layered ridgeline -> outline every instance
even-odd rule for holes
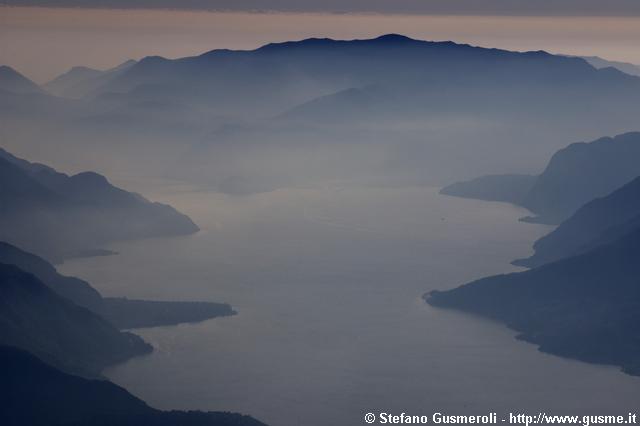
[[[44,92],[38,85],[21,74],[9,66],[0,66],[0,91],[2,91],[20,94],[40,94]]]
[[[494,201],[505,201],[520,205],[535,213],[537,217],[526,219],[533,221],[553,224],[557,224],[568,218],[586,203],[596,198],[605,196],[640,175],[640,133],[633,132],[612,137],[604,137],[588,143],[574,143],[554,154],[544,171],[536,178],[520,175],[493,175],[451,185],[442,189],[443,194]]]
[[[231,306],[225,303],[203,302],[177,302],[132,300],[124,298],[104,298],[87,282],[77,278],[64,276],[58,273],[50,263],[39,257],[4,242],[0,242],[0,264],[14,265],[26,272],[31,273],[44,284],[60,296],[103,317],[118,328],[125,329],[171,325],[182,323],[203,321],[208,319],[236,314]]]
[[[401,182],[439,184],[464,174],[473,176],[508,167],[533,171],[565,140],[579,140],[634,127],[640,110],[640,78],[609,68],[597,69],[581,58],[573,58],[541,52],[514,52],[476,47],[452,42],[428,42],[391,34],[368,40],[311,39],[270,44],[251,51],[215,50],[196,56],[174,59],[148,57],[112,72],[78,68],[45,87],[75,99],[46,95],[25,97],[0,93],[0,116],[11,129],[11,144],[20,145],[20,152],[55,155],[56,165],[91,157],[104,171],[109,166],[125,172],[168,176],[211,186],[223,191],[248,193],[325,179],[394,179]],[[153,148],[154,162],[139,161],[140,155]],[[90,91],[65,88],[80,85],[91,81]],[[68,148],[61,154],[51,146]],[[107,166],[100,163],[102,157],[109,159]]]
[[[105,70],[99,70],[81,66],[74,67],[65,73],[44,84],[43,88],[50,93],[58,96],[70,98],[80,98],[93,95],[101,87],[136,63],[134,60],[129,60],[113,68]]]
[[[134,356],[151,352],[152,348],[137,336],[130,333],[122,332],[96,314],[58,295],[33,275],[23,271],[15,266],[0,263],[0,344],[18,347],[27,350],[52,365],[69,372],[90,376],[97,376],[104,367],[129,359]]]
[[[137,194],[125,191],[112,185],[101,175],[91,172],[80,173],[72,176],[60,173],[49,167],[19,159],[0,148],[0,239],[56,261],[69,257],[78,256],[112,241],[159,236],[182,235],[196,232],[198,228],[188,217],[167,205],[151,202]]]
[[[507,91],[519,86],[518,96],[523,94],[532,99],[542,94],[532,87],[541,88],[547,97],[557,90],[564,92],[575,91],[578,97],[592,97],[594,91],[603,96],[606,87],[621,96],[623,87],[640,90],[640,81],[614,69],[597,70],[582,59],[551,55],[544,52],[529,52],[523,53],[481,48],[450,42],[433,42],[416,40],[393,33],[371,40],[353,40],[309,39],[295,42],[273,43],[251,51],[214,50],[201,55],[173,60],[148,56],[113,78],[99,90],[103,93],[126,93],[138,99],[174,96],[196,100],[211,106],[223,106],[226,112],[240,105],[246,109],[280,107],[283,111],[334,92],[336,103],[331,103],[331,108],[342,107],[342,100],[349,102],[350,97],[341,96],[343,90],[359,89],[365,93],[380,93],[389,101],[385,93],[377,91],[376,87],[420,88],[424,99],[440,110],[446,107],[437,101],[450,96],[466,96],[466,105],[481,101],[472,90],[483,88],[499,91],[491,98],[482,99],[485,108],[492,107],[492,99],[508,95]],[[403,97],[415,95],[416,91],[400,91]],[[588,84],[593,84],[588,91],[581,92]],[[445,87],[456,91],[440,92]],[[521,86],[524,82],[528,83],[527,89]]]
[[[640,274],[640,230],[636,230],[610,244],[601,246],[586,253],[560,260],[528,271],[484,278],[448,291],[434,291],[424,297],[433,306],[456,309],[488,317],[503,322],[520,333],[519,338],[539,345],[541,351],[590,362],[621,366],[629,374],[640,375],[640,286],[637,281]]]
[[[627,74],[631,75],[640,76],[640,66],[635,64],[626,62],[614,61],[607,60],[597,56],[584,56],[586,57],[581,57],[593,66],[599,69],[611,67],[615,68]]]
[[[503,322],[520,333],[518,337],[536,344],[544,351],[590,362],[619,365],[628,373],[640,376],[640,284],[640,176],[638,161],[640,150],[640,133],[631,133],[612,138],[603,138],[589,144],[575,144],[555,155],[551,163],[527,194],[518,198],[520,205],[539,207],[537,213],[546,212],[546,217],[558,218],[568,213],[575,204],[584,203],[552,232],[535,243],[533,256],[513,263],[534,268],[528,271],[485,278],[448,291],[435,291],[424,297],[434,306],[457,309],[489,317]],[[564,196],[569,202],[562,203]]]
[[[623,236],[640,228],[640,176],[614,192],[604,197],[594,199],[580,208],[569,218],[563,222],[553,231],[535,242],[534,247],[535,252],[530,258],[518,260],[512,263],[521,266],[534,267],[575,255],[586,252],[598,246],[610,243]]]
[[[76,425],[110,426],[114,425],[129,426],[147,425],[152,426],[259,426],[264,424],[245,415],[221,412],[177,411],[160,411],[149,406],[120,387],[107,381],[91,380],[67,374],[42,362],[31,354],[12,347],[0,346],[0,397],[3,402],[0,406],[0,424],[7,426],[49,426]]]

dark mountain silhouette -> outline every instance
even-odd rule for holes
[[[517,175],[491,175],[447,186],[442,190],[443,194],[497,201],[507,201],[523,206],[538,215],[524,220],[552,224],[557,224],[568,218],[586,203],[596,198],[605,196],[640,175],[640,164],[637,160],[640,156],[640,132],[631,132],[612,137],[604,137],[588,143],[581,142],[572,144],[554,154],[542,174],[534,178],[534,183],[530,182],[528,177]]]
[[[640,177],[639,177],[610,194],[604,197],[595,199],[586,204],[557,228],[549,234],[540,239],[534,244],[535,254],[529,258],[516,261],[513,264],[530,267],[534,267],[587,251],[600,245],[609,243],[626,234],[640,228]]]
[[[9,265],[13,265],[24,271],[32,274],[59,295],[69,300],[78,305],[97,313],[101,312],[103,308],[103,303],[102,298],[99,292],[91,287],[87,282],[77,278],[64,276],[58,273],[56,269],[50,263],[39,257],[4,242],[0,242],[0,263]]]
[[[94,94],[101,86],[107,84],[110,80],[114,78],[137,62],[133,60],[129,60],[113,68],[106,70],[99,70],[81,66],[77,66],[50,81],[42,86],[49,92],[58,96],[70,98],[80,98]]]
[[[0,424],[7,426],[72,426],[115,426],[136,426],[140,425],[159,426],[260,426],[262,423],[248,416],[226,412],[172,411],[162,411],[154,409],[119,386],[104,380],[91,380],[67,374],[44,363],[31,354],[12,347],[0,346],[0,395],[3,402],[0,406]]]
[[[55,293],[33,275],[25,272],[13,265],[0,264],[0,344],[19,347],[37,355],[50,364],[69,372],[90,376],[97,375],[105,367],[149,352],[153,349],[137,336],[119,330],[105,320],[87,309],[77,305]]]
[[[544,52],[521,53],[475,47],[448,42],[433,42],[421,41],[394,34],[368,40],[353,40],[309,39],[300,41],[269,44],[253,51],[214,50],[198,56],[171,60],[159,57],[144,58],[102,87],[101,92],[130,92],[132,98],[187,98],[212,106],[224,106],[227,112],[241,105],[245,108],[260,110],[285,110],[316,97],[351,89],[380,86],[403,88],[406,94],[419,94],[421,101],[443,107],[441,100],[476,95],[475,90],[494,90],[494,99],[504,95],[511,99],[524,93],[532,99],[541,95],[539,89],[544,88],[544,94],[561,100],[556,91],[573,94],[578,97],[613,94],[627,97],[622,88],[640,91],[640,80],[614,70],[597,70],[582,59],[551,55]],[[344,99],[351,108],[352,98],[339,95],[337,103]],[[519,86],[520,93],[508,93]],[[521,87],[526,82],[528,88]]]
[[[441,189],[440,194],[491,201],[507,202],[518,205],[521,205],[525,196],[532,188],[538,176],[528,175],[507,174],[503,175],[488,175],[467,181],[455,183]]]
[[[140,195],[122,190],[112,185],[102,176],[92,172],[85,172],[70,176],[57,172],[49,167],[19,159],[0,149],[0,200],[2,204],[0,208],[0,239],[19,246],[55,261],[78,254],[112,241],[148,237],[190,234],[198,230],[197,226],[186,216],[167,205],[150,202]]]
[[[21,94],[37,94],[42,93],[42,89],[35,83],[8,66],[2,65],[0,68],[0,91],[3,91]]]
[[[196,322],[222,316],[234,315],[234,311],[228,304],[208,302],[176,302],[131,300],[124,298],[104,298],[88,283],[80,279],[59,274],[51,264],[39,257],[4,242],[0,242],[0,263],[14,265],[24,271],[32,274],[59,295],[80,306],[84,307],[101,316],[119,328],[124,329],[170,325],[188,322]]]
[[[68,148],[69,155],[56,160],[61,163],[81,160],[81,156],[116,158],[107,165],[124,172],[161,175],[219,188],[228,180],[235,192],[236,175],[242,178],[241,193],[326,179],[379,179],[382,175],[401,181],[440,184],[462,175],[481,175],[501,168],[535,170],[565,140],[585,140],[604,133],[616,133],[635,126],[640,112],[640,78],[609,68],[598,70],[582,59],[537,52],[513,52],[446,42],[428,42],[393,34],[367,40],[312,39],[270,44],[251,51],[214,50],[198,56],[175,59],[147,57],[112,76],[80,100],[0,94],[0,114],[12,127],[10,144],[21,145],[21,152],[45,152],[54,144]],[[157,162],[135,162],[136,154],[153,149]],[[273,160],[269,167],[255,167],[264,163],[265,155]],[[324,149],[325,156],[314,155]]]
[[[456,309],[488,317],[503,322],[520,333],[518,337],[538,345],[542,351],[589,362],[617,365],[630,374],[640,375],[640,286],[637,281],[640,274],[640,231],[636,230],[613,243],[602,246],[586,253],[547,264],[528,271],[485,278],[448,291],[436,291],[424,296],[430,305]]]
[[[550,223],[558,223],[567,218],[583,205],[594,199],[608,194],[640,175],[640,137],[640,132],[633,132],[612,137],[604,137],[589,143],[574,143],[556,153],[525,198],[522,204],[539,216],[537,220]]]

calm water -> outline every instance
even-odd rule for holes
[[[575,414],[632,411],[637,408],[640,380],[620,374],[615,368],[590,365],[539,353],[534,346],[517,341],[506,327],[466,315],[432,308],[423,303],[420,296],[428,290],[449,288],[485,275],[515,270],[508,262],[529,253],[532,241],[547,231],[544,227],[516,222],[526,212],[512,206],[440,196],[435,189],[340,186],[292,189],[244,197],[192,191],[180,187],[139,185],[153,199],[168,202],[190,215],[201,227],[203,232],[187,237],[149,240],[113,245],[119,256],[75,260],[62,266],[63,272],[87,279],[105,295],[125,295],[133,298],[226,301],[240,311],[238,316],[195,324],[136,331],[157,348],[152,355],[132,360],[107,371],[108,377],[158,408],[225,410],[245,412],[273,425],[362,425],[365,412],[403,412],[428,415],[435,411],[461,414],[525,410]]]

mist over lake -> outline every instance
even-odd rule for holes
[[[226,301],[239,311],[237,316],[195,324],[135,330],[156,348],[153,354],[132,360],[105,371],[108,377],[158,408],[245,411],[273,425],[362,424],[364,413],[380,411],[429,415],[435,411],[459,414],[522,411],[625,413],[636,405],[640,382],[609,367],[591,365],[538,352],[535,346],[514,340],[514,331],[478,317],[430,307],[420,297],[429,290],[452,288],[481,276],[517,270],[509,261],[530,254],[532,241],[548,232],[551,227],[517,222],[528,211],[508,204],[461,199],[439,195],[437,188],[391,187],[334,182],[247,196],[235,196],[198,191],[185,184],[150,181],[129,181],[129,186],[175,206],[193,218],[203,230],[187,237],[151,239],[109,246],[120,255],[67,261],[61,267],[62,272],[89,280],[101,293],[151,299]]]
[[[0,11],[0,426],[343,426],[396,423],[546,425],[636,425],[640,389],[640,24],[640,4],[633,0],[514,1],[510,0],[277,0],[102,0],[13,0]]]

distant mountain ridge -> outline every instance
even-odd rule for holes
[[[595,67],[599,69],[608,67],[612,67],[617,69],[630,75],[640,76],[640,66],[638,65],[626,62],[614,61],[609,60],[601,58],[597,56],[582,56],[582,58]]]
[[[640,78],[609,68],[597,69],[583,59],[554,55],[542,51],[516,52],[453,43],[416,40],[395,33],[365,40],[311,39],[270,44],[248,51],[220,49],[189,57],[170,59],[150,55],[112,76],[95,91],[76,100],[43,95],[37,98],[0,93],[0,116],[14,126],[21,152],[46,152],[54,142],[68,148],[72,156],[117,157],[107,166],[123,172],[161,175],[225,191],[226,182],[244,180],[240,193],[254,192],[253,188],[277,188],[324,179],[376,179],[383,175],[398,181],[439,185],[460,176],[477,176],[499,170],[535,171],[566,140],[588,140],[600,134],[615,134],[635,126],[640,115]],[[158,154],[156,162],[135,162],[136,155],[151,149]],[[255,167],[267,154],[273,163],[292,156],[296,159],[273,167]],[[79,159],[55,158],[58,164]]]
[[[77,99],[91,95],[97,92],[101,86],[106,84],[112,79],[136,63],[136,60],[129,60],[117,66],[106,70],[99,70],[82,66],[76,66],[43,85],[45,90],[57,96]]]
[[[602,79],[640,85],[640,80],[635,81],[626,74],[614,75],[610,72],[599,72],[582,59],[551,55],[545,52],[511,52],[503,50],[482,48],[450,42],[432,42],[416,40],[396,34],[388,34],[374,39],[353,40],[311,39],[269,44],[251,51],[214,50],[201,55],[171,60],[159,57],[146,57],[112,80],[102,88],[102,92],[130,92],[135,90],[136,96],[162,96],[163,92],[196,98],[201,102],[233,102],[232,93],[250,109],[264,96],[284,108],[306,101],[320,94],[384,83],[388,84],[450,81],[450,85],[462,81],[469,83],[480,77],[504,84],[525,75],[530,84],[536,85],[540,82],[559,84],[561,80],[570,84],[581,80],[608,76]],[[473,74],[468,74],[468,69],[476,69]],[[255,73],[256,68],[262,70],[260,74]]]
[[[44,92],[38,85],[9,66],[3,65],[0,68],[0,90],[20,94],[40,94]]]
[[[44,165],[26,162],[0,149],[0,202],[0,239],[9,242],[56,261],[79,254],[85,250],[94,248],[112,241],[148,237],[192,234],[198,230],[197,226],[186,216],[167,205],[150,202],[138,194],[127,192],[112,185],[102,176],[90,171],[69,176]]]

